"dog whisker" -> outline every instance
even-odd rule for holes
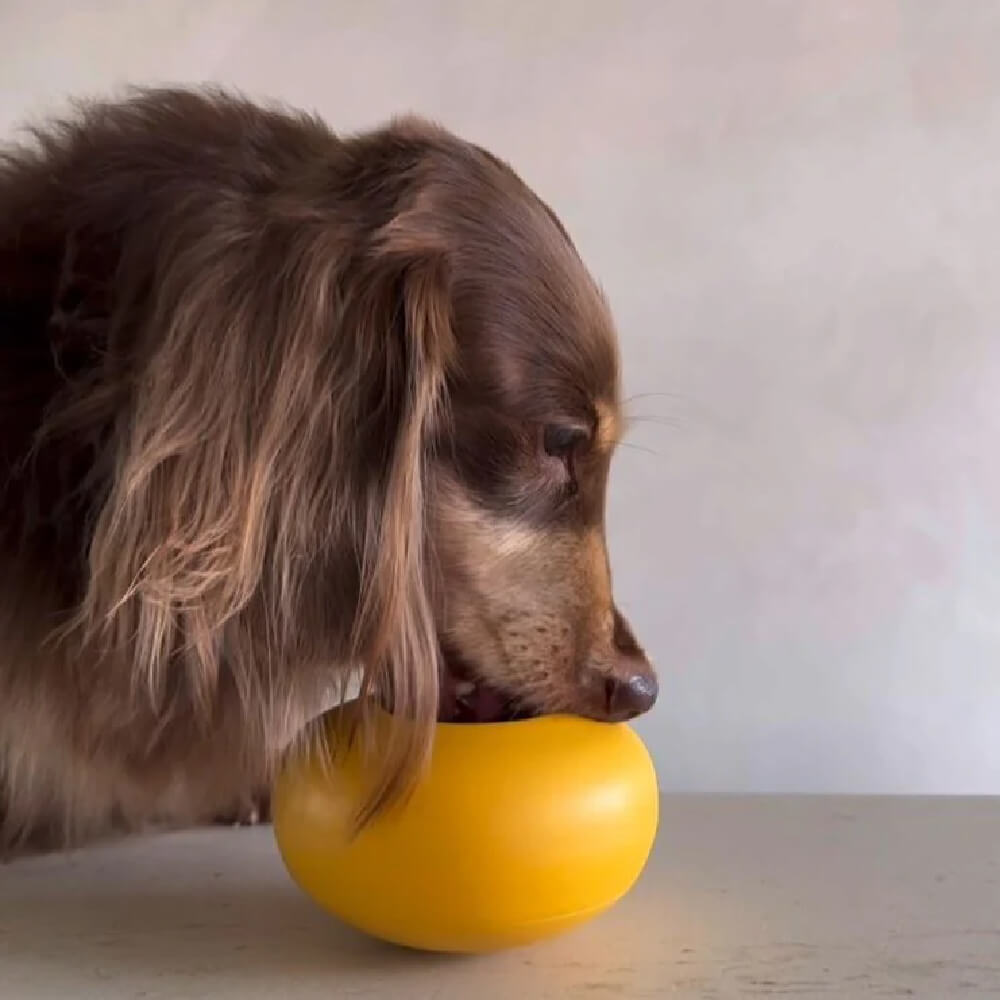
[[[619,447],[633,451],[639,452],[654,457],[660,457],[661,453],[649,447],[626,441],[619,441]]]

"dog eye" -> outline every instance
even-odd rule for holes
[[[543,450],[550,456],[567,459],[587,436],[587,432],[584,428],[572,425],[549,425],[544,428],[543,435]]]

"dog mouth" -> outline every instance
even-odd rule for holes
[[[527,708],[515,697],[477,678],[472,666],[453,650],[443,645],[440,684],[438,721],[450,723],[487,723],[519,721],[536,717],[538,713]]]

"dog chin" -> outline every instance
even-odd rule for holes
[[[517,721],[535,717],[539,714],[522,704],[515,696],[491,686],[477,677],[474,669],[461,657],[447,647],[443,645],[438,718],[440,722],[459,723],[481,723]]]

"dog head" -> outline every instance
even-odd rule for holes
[[[406,499],[390,491],[380,516],[393,534],[372,558],[371,593],[383,609],[387,592],[398,596],[407,585],[421,607],[399,600],[394,624],[382,628],[389,671],[369,671],[373,686],[388,681],[394,703],[419,718],[428,693],[416,681],[432,658],[439,662],[441,714],[485,721],[526,714],[564,712],[620,722],[650,709],[657,695],[656,676],[613,599],[604,525],[608,468],[622,429],[617,341],[608,306],[556,215],[503,163],[490,154],[419,120],[406,119],[364,138],[361,160],[406,180],[382,209],[390,216],[375,231],[364,289],[383,288],[382,313],[395,316],[395,341],[401,353],[389,395],[402,403],[392,423],[381,427],[371,450],[408,484]],[[362,316],[348,328],[380,325]],[[440,652],[429,650],[432,627]]]
[[[573,713],[604,720],[625,720],[650,709],[658,693],[655,675],[613,599],[604,525],[608,468],[622,429],[616,337],[608,306],[557,218],[507,167],[488,154],[469,147],[461,160],[463,175],[439,193],[437,230],[444,228],[449,246],[450,310],[457,353],[447,383],[446,418],[433,445],[429,515],[430,548],[441,582],[435,611],[443,650],[444,702],[456,696],[467,717],[485,719],[516,713]]]

